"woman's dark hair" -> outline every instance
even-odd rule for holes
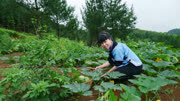
[[[100,32],[100,33],[98,37],[98,43],[100,44],[106,40],[109,39],[113,40],[111,36],[108,32],[104,31]]]

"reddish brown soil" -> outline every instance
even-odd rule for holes
[[[159,97],[157,96],[153,94],[152,93],[148,94],[148,98],[152,98],[151,99],[154,97],[153,101],[157,101],[155,100],[160,99],[161,101],[180,101],[180,79],[179,82],[178,80],[179,84],[173,85],[169,85],[162,87],[158,94],[160,95],[158,96],[161,98],[157,98]],[[92,96],[80,96],[76,94],[74,94],[74,100],[79,101],[85,101],[96,100],[99,96],[99,94],[97,90],[96,92],[93,88],[94,84],[93,85],[92,83],[91,88],[90,90],[94,93],[93,94]],[[0,60],[0,69],[10,68],[6,61],[8,60],[4,61]],[[21,56],[24,54],[20,53],[11,53],[13,54],[2,56],[5,57],[17,56]],[[118,91],[114,91],[115,95],[118,96],[118,101],[121,97],[120,96],[120,94],[124,92],[122,91],[120,91],[116,90]],[[147,100],[145,98],[145,96],[144,93],[141,97],[142,101],[143,101]],[[6,78],[1,76],[0,75],[0,80],[3,80],[1,79]],[[56,70],[55,67],[51,68],[54,70]],[[61,73],[60,71],[57,72]],[[176,70],[179,71],[180,71],[180,70]],[[1,75],[1,71],[0,73]]]
[[[9,65],[11,64],[7,64],[8,60],[0,60],[0,69],[10,68]],[[22,56],[24,54],[22,53],[13,53],[9,55],[0,56],[3,57],[8,57],[9,58],[13,56]],[[1,80],[5,77],[0,76],[0,80]],[[0,73],[1,75],[1,71]]]
[[[21,36],[15,36],[10,38],[14,39],[23,39],[25,37]]]

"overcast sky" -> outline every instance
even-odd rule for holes
[[[180,28],[180,0],[123,0],[121,1],[126,2],[127,6],[130,7],[133,5],[135,16],[137,17],[137,21],[136,28],[142,29],[144,30],[148,30],[160,32],[166,32],[172,29],[176,28]],[[85,0],[67,0],[67,3],[72,6],[75,7],[75,13],[78,17],[78,21],[82,21],[81,12],[80,14],[80,9],[82,9],[82,6],[85,6]]]

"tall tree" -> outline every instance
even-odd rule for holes
[[[90,43],[92,46],[93,42],[96,42],[97,36],[100,31],[105,30],[109,31],[112,34],[113,38],[119,37],[124,40],[126,37],[134,27],[136,19],[133,12],[133,8],[129,9],[128,8],[124,2],[122,5],[121,0],[87,0],[86,3],[86,7],[85,7],[83,12],[82,13],[83,17],[83,21],[85,25],[85,26],[88,30],[90,35]]]
[[[78,18],[71,18],[66,25],[64,31],[65,29],[65,34],[67,35],[64,35],[70,39],[75,40],[77,40],[79,36],[78,35],[79,23],[77,19]]]
[[[0,0],[0,21],[1,26],[2,26],[6,28],[14,29],[15,30],[28,32],[32,32],[37,34],[39,29],[41,25],[43,25],[48,22],[50,22],[50,17],[49,17],[43,13],[43,8],[42,1],[44,0]]]
[[[118,37],[122,39],[123,40],[125,40],[126,36],[131,32],[134,27],[136,19],[136,17],[134,15],[132,6],[129,10],[125,3],[122,4],[121,1],[123,0],[106,0],[105,5],[106,5],[106,9],[105,12],[107,16],[106,17],[106,26],[114,38]]]
[[[31,16],[30,10],[24,9],[25,8],[29,8],[21,2],[17,2],[16,0],[1,0],[0,3],[0,22],[1,26],[7,28],[16,30],[21,31],[28,31],[28,30],[27,26],[31,25],[31,24],[30,20]]]
[[[26,5],[26,6],[32,10],[32,12],[31,12],[34,17],[33,16],[33,20],[31,17],[32,23],[33,23],[35,27],[34,26],[35,30],[35,33],[37,36],[38,34],[41,39],[40,25],[40,22],[43,15],[42,13],[44,12],[42,12],[43,8],[43,3],[41,3],[45,0],[15,0],[19,3],[22,3]]]
[[[106,0],[87,0],[86,3],[86,7],[84,7],[84,11],[80,13],[82,13],[82,15],[83,21],[89,33],[89,45],[92,45],[96,43],[97,38],[99,31],[103,30],[104,29],[105,21],[104,3],[102,3]]]
[[[44,11],[48,13],[51,17],[52,20],[56,23],[56,27],[58,38],[60,37],[60,24],[66,24],[68,21],[73,15],[74,8],[68,6],[66,0],[44,0],[44,2],[43,2],[45,7],[43,8],[45,8]]]

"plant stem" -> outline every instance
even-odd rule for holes
[[[145,94],[146,98],[146,101],[148,101],[148,93]]]

